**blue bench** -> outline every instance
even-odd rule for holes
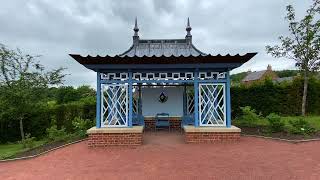
[[[169,114],[167,113],[158,113],[157,115],[156,113],[155,122],[155,130],[156,132],[157,128],[160,128],[167,127],[169,130],[170,133],[170,123]]]

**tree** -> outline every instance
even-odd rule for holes
[[[63,73],[64,68],[60,68],[49,71],[45,71],[45,68],[35,59],[40,56],[34,56],[27,54],[23,54],[19,49],[13,50],[8,49],[5,45],[0,44],[0,113],[0,117],[5,114],[13,117],[19,121],[21,139],[24,140],[25,136],[23,123],[26,118],[30,113],[36,109],[43,98],[45,94],[47,87],[55,85],[62,84],[65,76]]]
[[[270,46],[266,46],[266,51],[274,57],[278,58],[283,57],[294,60],[296,63],[295,65],[300,69],[303,74],[304,80],[303,94],[301,108],[301,112],[303,116],[305,116],[306,110],[306,104],[308,84],[309,77],[312,72],[319,70],[320,63],[319,59],[320,53],[320,22],[319,18],[320,12],[320,0],[313,0],[313,2],[309,9],[306,11],[306,15],[299,21],[296,20],[294,7],[289,4],[286,8],[287,12],[286,19],[289,24],[289,30],[290,34],[287,36],[279,36],[280,45]]]

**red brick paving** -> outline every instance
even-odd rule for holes
[[[30,179],[34,180],[67,179],[111,179],[181,179],[185,180],[190,179],[232,179],[236,180],[265,179],[283,180],[290,179],[301,179],[306,180],[311,179],[320,180],[320,142],[313,142],[296,144],[292,144],[283,142],[247,137],[241,137],[241,141],[236,143],[208,144],[184,144],[182,135],[176,134],[156,134],[146,133],[144,140],[145,145],[135,148],[114,147],[110,148],[96,148],[88,149],[86,141],[63,148],[33,159],[12,162],[0,163],[0,179]]]

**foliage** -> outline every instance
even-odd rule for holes
[[[255,127],[260,120],[261,120],[261,116],[258,114],[256,114],[256,111],[249,106],[244,106],[246,107],[240,107],[241,111],[242,111],[241,115],[236,121],[237,124],[243,127]]]
[[[276,113],[273,113],[269,114],[266,118],[268,121],[268,127],[269,131],[273,133],[277,132],[281,132],[284,131],[285,127],[285,124],[279,115],[275,114]]]
[[[298,21],[296,20],[295,11],[291,5],[287,6],[287,12],[286,19],[289,24],[289,29],[290,35],[285,37],[280,35],[279,39],[281,43],[272,47],[270,46],[265,46],[268,53],[277,58],[284,57],[296,61],[296,66],[303,72],[304,82],[303,95],[302,99],[301,112],[304,117],[306,109],[306,101],[308,84],[309,72],[315,71],[319,70],[320,66],[320,58],[319,60],[320,52],[320,20],[318,17],[320,14],[320,0],[313,0],[313,4],[311,6],[307,11],[305,17]]]
[[[88,119],[86,119],[86,120],[79,117],[76,117],[72,122],[73,128],[74,126],[75,133],[81,137],[85,137],[86,135],[86,133],[87,129],[91,128],[93,126],[93,122]]]
[[[42,101],[45,96],[44,91],[51,85],[63,84],[62,83],[65,76],[62,72],[65,68],[60,68],[50,71],[45,71],[45,68],[35,59],[39,56],[34,56],[27,54],[23,54],[19,49],[15,50],[8,49],[5,45],[0,45],[0,90],[2,95],[0,97],[0,120],[4,119],[3,116],[11,116],[13,120],[19,121],[19,126],[21,138],[24,141],[24,121],[26,121],[30,112],[36,109],[38,105]]]
[[[234,83],[239,83],[243,80],[241,79],[244,79],[247,74],[247,72],[240,72],[242,73],[232,74],[230,77],[230,78],[233,84]]]
[[[58,127],[59,128],[63,126],[66,128],[67,132],[72,132],[73,130],[72,120],[73,120],[77,117],[84,119],[88,119],[92,120],[95,118],[96,108],[95,99],[93,96],[92,98],[88,98],[80,99],[79,101],[75,101],[64,104],[59,104],[55,106],[52,110],[53,111],[52,118],[56,120],[56,123]]]
[[[90,120],[90,122],[94,122],[95,117],[96,105],[95,93],[94,89],[84,86],[77,88],[73,88],[73,92],[76,94],[79,99],[75,99],[75,101],[71,101],[59,104],[57,101],[56,97],[58,97],[59,91],[64,91],[65,88],[63,87],[44,89],[42,93],[48,96],[43,97],[41,102],[34,104],[34,108],[30,109],[24,120],[26,122],[24,125],[25,132],[29,132],[38,139],[45,138],[46,134],[46,129],[53,125],[57,125],[57,128],[65,127],[67,133],[74,133],[74,128],[72,124],[72,120],[76,117],[79,117],[86,120]],[[19,140],[20,133],[19,130],[19,121],[14,120],[15,116],[12,116],[10,109],[3,108],[3,111],[0,111],[0,143],[5,143],[9,141],[13,142]],[[5,96],[5,94],[0,93],[0,98]],[[69,100],[71,98],[65,97]],[[1,92],[1,85],[0,90]]]
[[[302,96],[303,82],[302,78],[296,77],[292,82],[272,83],[268,83],[264,82],[250,86],[237,86],[231,87],[232,114],[233,118],[237,118],[241,115],[241,111],[240,107],[249,106],[253,107],[260,113],[265,116],[273,112],[278,114],[282,116],[294,116],[299,115],[301,111],[299,104],[301,104]],[[307,114],[320,115],[320,80],[315,78],[310,78],[309,82],[308,91],[310,92],[307,99]]]
[[[283,70],[281,71],[275,71],[275,72],[279,78],[288,77],[292,77],[296,76],[301,72],[298,70]]]
[[[28,133],[25,135],[25,139],[21,140],[21,144],[22,144],[24,148],[26,148],[30,149],[34,147],[35,145],[35,137],[31,137],[31,135],[32,134]]]
[[[65,130],[65,128],[57,129],[57,127],[58,126],[54,125],[52,126],[46,130],[47,132],[47,137],[49,141],[54,141],[52,142],[59,141],[66,139],[68,136]]]
[[[309,122],[302,118],[297,119],[299,120],[290,120],[289,123],[290,124],[289,133],[293,134],[297,134],[307,136],[313,135],[311,134],[315,133],[315,128],[312,127]]]

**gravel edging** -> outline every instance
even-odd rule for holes
[[[33,155],[29,156],[22,157],[9,159],[0,160],[0,164],[2,162],[7,162],[19,160],[24,160],[34,158],[48,153],[55,150],[68,146],[74,144],[81,142],[86,140],[86,138],[78,140],[59,146],[43,152]]]
[[[297,143],[309,142],[316,141],[320,141],[320,138],[312,139],[295,140],[294,140],[279,138],[264,136],[256,135],[240,134],[243,136],[249,137],[253,137],[267,139],[282,141],[296,144]]]

